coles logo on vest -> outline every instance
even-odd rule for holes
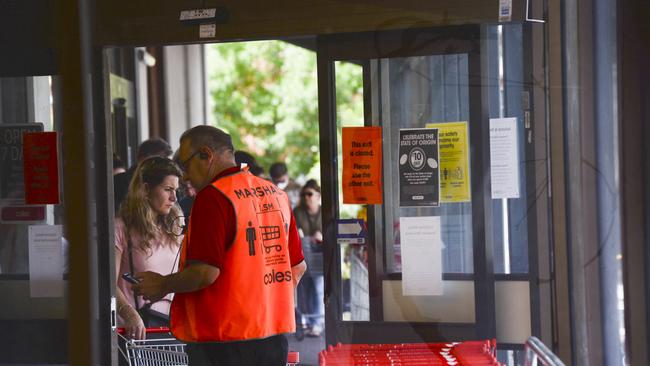
[[[287,282],[291,282],[292,280],[292,275],[291,271],[287,271],[283,272],[280,271],[276,272],[274,268],[270,273],[266,273],[264,276],[264,284],[266,285],[270,285],[276,283]]]

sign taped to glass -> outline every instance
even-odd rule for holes
[[[58,137],[57,132],[37,132],[23,134],[23,158],[25,190],[25,202],[28,204],[56,204],[60,203],[59,190],[58,159],[57,141]]]
[[[408,207],[439,206],[440,200],[440,193],[438,128],[424,128],[422,129],[400,129],[399,149],[400,207]]]
[[[342,181],[343,185],[343,202],[355,204],[382,204],[382,198],[382,132],[381,127],[344,127],[342,131],[343,165]]]
[[[0,124],[0,168],[2,172],[0,175],[0,200],[2,200],[4,205],[21,205],[25,203],[24,179],[23,168],[23,134],[27,133],[43,131],[44,128],[42,123],[29,123],[27,124]]]
[[[441,203],[471,202],[471,196],[469,150],[468,127],[467,121],[456,122],[428,123],[426,127],[439,129],[439,138],[440,178],[440,199]]]

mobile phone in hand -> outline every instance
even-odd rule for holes
[[[124,273],[123,275],[122,273],[122,278],[128,282],[132,284],[138,284],[140,281],[136,278],[130,273]]]

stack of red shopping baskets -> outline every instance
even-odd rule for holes
[[[470,341],[458,343],[422,343],[400,344],[338,344],[334,346],[330,346],[319,354],[319,362],[321,366],[356,365],[380,366],[387,365],[407,365],[411,366],[426,365],[439,365],[462,366],[468,365],[477,366],[500,366],[496,358],[496,340],[486,340],[484,341]]]

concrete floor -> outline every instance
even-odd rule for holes
[[[300,360],[299,366],[318,366],[318,355],[325,347],[325,341],[324,334],[317,338],[305,337],[302,341],[298,341],[296,337],[292,335],[288,336],[289,344],[289,350],[299,352]]]

